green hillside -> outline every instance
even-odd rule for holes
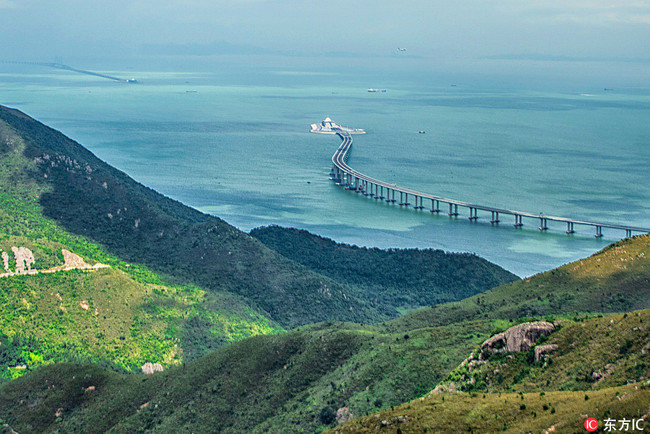
[[[232,344],[200,359],[155,375],[120,375],[94,365],[58,364],[44,367],[0,387],[0,418],[18,432],[39,432],[64,431],[103,432],[109,429],[124,432],[147,430],[153,432],[215,432],[313,432],[331,423],[337,410],[346,407],[353,415],[361,415],[400,403],[426,393],[466,356],[466,345],[476,345],[488,336],[491,325],[486,323],[468,323],[450,327],[417,330],[407,335],[390,335],[378,333],[370,326],[347,324],[322,324],[273,336],[259,336]],[[83,392],[92,385],[95,390]]]
[[[590,257],[529,278],[511,283],[455,303],[448,303],[419,310],[387,323],[387,331],[407,330],[424,325],[444,325],[471,319],[500,319],[515,320],[528,317],[542,317],[550,315],[592,312],[626,312],[650,307],[650,235],[642,235],[616,242]]]
[[[541,339],[536,345],[557,345],[556,349],[544,354],[535,362],[535,348],[519,353],[484,353],[480,362],[476,348],[474,362],[464,364],[453,370],[442,386],[427,396],[404,405],[353,421],[345,426],[336,428],[336,432],[374,432],[381,425],[383,432],[455,432],[481,431],[540,432],[553,426],[559,432],[581,432],[586,415],[597,418],[602,425],[605,418],[638,419],[648,414],[650,398],[650,364],[648,358],[650,347],[650,333],[647,329],[650,319],[650,310],[563,322],[547,339]]]
[[[516,433],[529,432],[552,433],[585,433],[584,423],[588,416],[598,419],[600,428],[598,432],[604,432],[605,419],[614,419],[617,432],[621,425],[619,421],[624,419],[631,420],[647,419],[650,388],[629,385],[590,392],[561,392],[484,394],[472,393],[437,394],[384,412],[358,419],[332,430],[327,433],[449,433],[470,432],[493,433],[497,432]],[[641,427],[647,429],[649,423],[641,421]]]
[[[77,235],[66,238],[93,242],[98,248],[133,264],[139,264],[164,275],[166,281],[183,285],[195,285],[215,292],[227,292],[240,296],[257,311],[286,327],[330,319],[376,322],[389,317],[370,304],[355,297],[355,289],[337,283],[281,256],[250,236],[234,228],[218,218],[206,215],[163,196],[131,179],[125,174],[107,165],[77,143],[17,111],[0,106],[0,232],[10,235],[61,241],[62,232]]]
[[[272,226],[252,230],[250,234],[284,256],[340,283],[360,287],[367,297],[382,305],[393,307],[402,312],[425,306],[460,300],[492,288],[519,279],[515,275],[479,257],[469,254],[448,253],[438,250],[364,248],[338,243],[302,230]]]
[[[595,312],[577,315],[561,308],[544,312],[562,325],[545,343],[556,342],[561,347],[543,364],[530,363],[530,353],[496,356],[487,363],[503,363],[501,377],[486,365],[485,372],[479,369],[470,392],[442,393],[417,401],[442,382],[463,378],[457,367],[491,335],[523,320],[502,318],[455,321],[452,316],[466,301],[438,306],[448,317],[426,324],[428,308],[408,316],[418,318],[364,326],[346,323],[321,323],[273,336],[258,336],[228,346],[197,360],[150,377],[114,374],[100,368],[81,365],[47,366],[0,387],[0,415],[14,430],[83,430],[92,427],[122,431],[145,429],[156,432],[218,430],[226,432],[315,432],[333,426],[349,417],[370,416],[352,422],[351,429],[373,429],[383,420],[391,421],[387,432],[421,432],[425,427],[453,431],[456,424],[489,432],[506,428],[517,432],[532,427],[542,429],[580,422],[580,414],[611,415],[637,415],[648,398],[646,389],[611,389],[650,376],[645,354],[650,342],[643,323],[650,320],[648,310],[610,316]],[[595,298],[617,293],[615,306],[601,306],[601,312],[644,302],[650,289],[643,279],[634,291],[615,292],[617,283],[633,281],[641,266],[629,260],[627,270],[615,267],[624,258],[645,258],[648,237],[639,237],[618,243],[592,257],[567,266],[577,271],[596,263],[606,270],[618,270],[617,282],[605,278],[610,271],[600,274],[605,283],[589,293]],[[525,281],[512,298],[514,309],[539,301],[544,282],[558,273],[550,272]],[[569,279],[553,289],[570,300],[581,294],[582,287]],[[502,290],[518,283],[496,288],[480,295],[488,300],[501,298]],[[597,386],[587,380],[587,376],[603,370],[610,372]],[[510,312],[507,298],[489,314]],[[584,313],[593,301],[587,300],[574,309]],[[431,406],[440,409],[440,419],[431,420]],[[392,423],[407,414],[412,425]],[[624,405],[612,399],[618,390]],[[115,416],[109,419],[98,417],[103,411]],[[55,377],[59,383],[55,388],[48,387]],[[55,416],[58,408],[63,409],[58,421]],[[91,384],[95,391],[83,393]],[[552,397],[539,402],[540,395]],[[474,377],[465,376],[465,385]],[[371,413],[384,409],[378,416]],[[89,380],[77,385],[81,378]]]
[[[546,339],[542,339],[537,345],[558,345],[555,349],[535,360],[534,349],[520,353],[485,354],[487,360],[472,367],[464,366],[453,371],[448,380],[455,388],[465,391],[490,392],[538,392],[550,390],[592,390],[641,382],[650,377],[650,332],[648,328],[650,321],[650,309],[628,313],[604,316],[576,321],[561,321],[557,329]]]

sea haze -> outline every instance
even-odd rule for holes
[[[478,223],[468,222],[465,209],[457,220],[387,205],[339,189],[328,179],[331,157],[339,142],[338,137],[308,134],[308,126],[328,116],[344,125],[366,129],[366,136],[356,136],[348,164],[374,177],[409,188],[466,201],[536,213],[650,227],[650,189],[646,172],[650,164],[650,91],[635,74],[639,65],[623,64],[618,79],[556,80],[562,76],[562,62],[545,62],[546,73],[534,73],[540,67],[521,61],[516,71],[528,70],[523,76],[494,72],[440,72],[428,64],[402,73],[394,58],[368,66],[333,67],[337,60],[312,62],[298,58],[254,66],[223,60],[200,69],[204,72],[126,69],[100,71],[121,77],[137,77],[138,83],[129,85],[71,72],[28,66],[0,65],[0,104],[15,107],[73,138],[110,163],[146,185],[205,212],[215,214],[243,230],[270,224],[303,228],[339,241],[369,246],[435,248],[476,253],[524,277],[588,255],[623,236],[622,232],[604,229],[605,238],[595,240],[593,228],[577,228],[578,234],[566,236],[563,225],[549,225],[553,230],[541,234],[537,221],[525,220],[524,230],[514,230],[511,216],[503,216],[501,227],[491,227],[488,215],[480,214]],[[386,93],[368,93],[369,87],[387,89]]]

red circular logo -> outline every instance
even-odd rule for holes
[[[584,425],[585,429],[589,432],[593,432],[597,430],[598,428],[598,420],[592,417],[585,420]]]

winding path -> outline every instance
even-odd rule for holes
[[[396,203],[395,194],[399,193],[399,206],[409,206],[409,194],[414,201],[413,208],[421,210],[425,208],[423,203],[425,199],[431,203],[430,213],[441,213],[440,203],[448,205],[448,215],[453,218],[459,215],[458,211],[459,207],[469,209],[469,219],[474,221],[479,218],[478,211],[491,212],[490,224],[500,224],[500,215],[514,215],[514,226],[518,228],[523,227],[523,217],[540,220],[539,230],[548,231],[548,221],[561,222],[567,225],[566,234],[573,234],[575,225],[591,226],[595,228],[595,236],[599,238],[603,236],[602,228],[625,230],[625,237],[630,237],[634,233],[649,233],[650,229],[646,228],[574,219],[491,207],[457,200],[420,192],[384,182],[361,173],[351,168],[347,163],[348,154],[352,145],[352,137],[347,131],[338,131],[337,134],[341,137],[342,142],[332,157],[333,166],[330,177],[336,184],[377,200],[384,200],[389,203]]]

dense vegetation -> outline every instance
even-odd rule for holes
[[[374,248],[364,248],[338,243],[302,230],[272,226],[252,230],[251,235],[282,255],[338,282],[362,288],[367,297],[379,304],[393,307],[402,312],[425,306],[460,300],[508,282],[517,280],[516,276],[479,257],[469,254],[447,253],[440,250],[396,249],[385,250]]]
[[[119,370],[138,370],[144,362],[159,362],[166,366],[199,357],[228,343],[261,333],[275,333],[283,330],[279,325],[251,308],[241,297],[224,291],[207,291],[192,285],[172,285],[145,267],[124,261],[106,251],[104,247],[81,236],[69,233],[52,220],[44,216],[38,200],[52,187],[38,182],[35,163],[23,157],[25,146],[21,136],[0,121],[0,251],[7,255],[9,270],[15,271],[13,247],[23,247],[32,251],[35,261],[33,268],[43,270],[64,264],[61,249],[66,249],[80,255],[91,264],[98,262],[108,264],[111,268],[92,272],[72,271],[0,278],[0,382],[19,376],[41,365],[61,361],[81,361],[92,362]]]
[[[563,323],[547,340],[561,346],[546,366],[530,363],[530,353],[494,358],[490,363],[504,363],[502,378],[492,372],[478,370],[470,393],[441,393],[396,408],[397,404],[427,395],[438,384],[460,373],[456,367],[489,336],[525,319],[493,318],[465,321],[464,303],[448,303],[439,307],[442,325],[417,311],[407,319],[376,325],[322,323],[274,336],[259,336],[230,345],[196,361],[150,377],[114,374],[95,367],[67,364],[64,375],[59,365],[47,366],[1,387],[0,415],[14,430],[71,430],[89,427],[114,428],[120,431],[147,429],[160,432],[221,429],[227,432],[291,432],[318,431],[352,414],[357,417],[377,410],[395,408],[354,422],[351,428],[373,430],[383,420],[389,421],[388,432],[421,432],[425,429],[456,431],[457,425],[491,432],[505,428],[515,431],[548,428],[555,424],[564,428],[580,420],[580,414],[591,413],[598,417],[608,414],[619,416],[637,414],[647,396],[646,389],[611,389],[650,375],[643,351],[649,350],[650,339],[643,323],[650,321],[648,310],[610,316],[604,313],[612,308],[595,309],[587,318],[583,313],[594,301],[585,299],[582,304],[545,312],[545,318]],[[642,251],[649,252],[648,236],[623,241],[591,257],[567,266],[576,271],[598,264],[604,271],[598,275],[605,283],[589,293],[597,300],[615,293],[617,302],[632,306],[647,301],[650,285],[642,278],[634,291],[615,292],[617,282],[628,281],[649,263]],[[548,272],[520,283],[511,284],[513,310],[537,301],[549,282],[555,282],[556,272]],[[572,300],[583,294],[579,274],[552,289]],[[612,371],[597,385],[587,380],[587,375],[604,369]],[[501,299],[503,286],[480,295],[488,300]],[[76,381],[89,369],[88,383],[68,389],[63,385]],[[498,307],[486,312],[510,312],[507,298]],[[622,259],[633,257],[641,263],[628,260],[626,269],[617,268]],[[99,421],[97,415],[109,411],[115,418]],[[431,416],[433,406],[441,412],[435,421]],[[399,416],[409,416],[410,424],[399,423]],[[82,387],[96,386],[93,392],[82,393]],[[617,390],[625,401],[612,400]],[[610,273],[616,273],[617,281],[605,278]],[[56,377],[62,385],[49,388]],[[58,421],[55,415],[57,408],[63,409]],[[550,397],[538,402],[541,392]]]
[[[0,387],[0,417],[17,432],[78,431],[103,432],[111,428],[123,433],[146,430],[153,432],[295,432],[314,431],[334,422],[336,411],[345,407],[351,414],[361,415],[400,403],[428,392],[454,366],[465,357],[466,342],[476,344],[486,337],[491,327],[488,323],[468,323],[453,327],[422,329],[409,334],[391,335],[377,333],[372,327],[349,324],[322,324],[278,335],[256,337],[232,344],[200,359],[153,376],[117,374],[96,366],[73,364],[59,364],[47,366]],[[83,392],[93,385],[94,390]]]
[[[212,291],[225,291],[242,297],[260,314],[271,318],[286,327],[330,319],[376,322],[389,317],[353,294],[355,290],[310,271],[267,248],[260,242],[217,218],[203,214],[155,192],[101,161],[79,144],[17,111],[0,106],[0,156],[3,168],[2,209],[11,211],[2,230],[9,235],[30,235],[48,238],[54,226],[95,243],[103,250],[130,263],[142,265],[164,275],[167,281],[182,285],[196,285]]]

